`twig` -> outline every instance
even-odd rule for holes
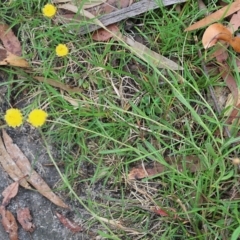
[[[158,8],[162,5],[163,6],[167,6],[175,4],[180,3],[186,2],[188,0],[164,0],[160,1],[156,0],[142,0],[138,2],[137,2],[126,8],[121,9],[108,14],[102,16],[98,18],[97,19],[105,26],[115,23],[128,18],[133,17],[148,11]],[[81,27],[79,32],[80,34],[81,35],[94,31],[102,27],[93,23],[89,22],[89,25]]]

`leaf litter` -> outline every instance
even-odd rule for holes
[[[56,215],[59,220],[63,225],[74,233],[80,232],[84,230],[83,229],[78,223],[72,221],[63,215],[57,212],[56,211]]]
[[[15,182],[14,182],[7,187],[2,193],[2,194],[4,198],[2,202],[2,206],[6,207],[9,204],[10,200],[16,196],[18,192],[19,186],[19,182],[17,181]]]
[[[0,162],[3,168],[15,182],[19,180],[20,185],[25,188],[30,189],[32,188],[30,186],[24,177],[24,175],[20,169],[10,156],[6,150],[1,137],[0,138]]]
[[[94,24],[98,25],[103,29],[102,32],[109,32],[108,38],[109,37],[113,36],[115,40],[122,42],[128,45],[128,49],[134,54],[146,62],[155,65],[156,67],[169,69],[174,70],[183,70],[183,68],[173,61],[149,49],[149,48],[142,44],[123,35],[119,32],[115,33],[116,29],[115,27],[113,32],[105,26],[97,19],[95,15],[87,10],[82,9],[80,10],[77,6],[67,3],[66,4],[60,5],[59,8],[67,10],[75,13],[79,13],[82,16],[93,21]],[[104,42],[106,38],[104,37]]]
[[[202,28],[208,25],[221,20],[240,10],[240,0],[236,0],[238,1],[235,1],[213,13],[209,15],[203,19],[193,24],[184,30],[187,31],[191,31],[196,30],[200,28]]]
[[[0,39],[3,45],[3,47],[0,43],[0,65],[7,65],[25,68],[26,68],[30,67],[27,61],[21,57],[22,53],[22,48],[20,43],[18,39],[8,25],[4,24],[5,23],[0,23]]]
[[[32,167],[29,161],[16,144],[14,144],[12,140],[5,130],[3,130],[2,133],[3,138],[6,149],[9,154],[23,174],[28,176],[27,181],[38,190],[39,194],[40,193],[51,201],[58,206],[65,208],[69,208],[57,195],[53,193],[51,189],[36,171],[32,169]]]
[[[181,172],[185,169],[191,172],[195,172],[199,171],[204,170],[204,168],[201,163],[201,159],[197,156],[195,155],[191,155],[193,156],[186,156],[186,157],[182,159],[179,157],[173,157],[169,156],[165,157],[166,165],[155,161],[151,164],[154,166],[149,166],[149,164],[142,164],[138,166],[131,169],[128,175],[128,180],[136,180],[148,177],[153,177],[169,169],[169,167],[173,167],[177,169],[177,170]],[[168,167],[167,164],[168,164],[170,165]],[[182,165],[186,165],[185,167]]]
[[[226,118],[226,124],[228,124],[225,132],[230,138],[230,133],[228,129],[234,126],[238,126],[240,123],[237,116],[239,112],[240,106],[240,101],[239,97],[240,91],[236,80],[227,61],[229,55],[227,49],[229,45],[238,53],[240,52],[240,37],[234,37],[233,33],[239,29],[240,23],[240,0],[237,0],[232,3],[227,5],[223,7],[217,11],[207,16],[203,19],[193,24],[184,30],[186,31],[190,31],[198,29],[211,24],[205,31],[202,38],[202,42],[205,49],[209,48],[216,45],[217,46],[214,52],[210,57],[215,57],[219,65],[217,70],[231,92],[228,97],[225,101],[225,109],[227,108],[229,109],[223,113]],[[231,15],[232,15],[229,22],[228,26],[224,26],[220,23],[213,23]],[[234,59],[238,67],[238,60]],[[222,110],[218,107],[218,114]],[[218,103],[214,99],[216,107]],[[223,101],[219,99],[219,101]]]
[[[27,61],[24,59],[16,55],[15,55],[8,51],[0,45],[0,65],[14,66],[17,67],[28,68],[30,67]]]
[[[29,208],[19,208],[17,211],[17,219],[18,221],[21,225],[24,230],[31,233],[35,230],[35,226],[32,222],[32,216],[31,216]]]
[[[239,51],[234,46],[238,46],[239,43],[235,44],[234,41],[235,37],[232,37],[230,30],[227,32],[225,27],[222,24],[221,31],[220,31],[214,35],[212,35],[210,41],[207,40],[206,48],[213,46],[216,43],[220,40],[223,40],[225,41],[229,43],[235,50],[235,51]],[[12,55],[12,59],[10,56],[9,58],[9,52],[5,48],[5,52],[7,57],[2,57],[0,53],[0,64],[5,65],[10,65],[22,67],[26,67],[28,66],[27,62],[18,63],[18,61],[15,55]],[[142,170],[140,176],[136,177],[136,175],[132,174],[132,179],[148,177],[149,176],[153,176],[165,170],[165,166],[163,165],[156,165],[154,170],[152,171],[146,167],[141,168],[137,168],[141,170]],[[27,179],[36,189],[39,187],[36,183],[39,176],[39,175],[32,174],[34,175],[34,176],[31,180],[30,168],[32,173],[31,164],[30,166],[29,160],[27,164],[27,169],[22,169],[22,165],[20,168],[18,164],[15,165],[21,169],[19,170],[23,173],[20,175],[15,175],[19,178],[14,177],[16,178],[14,180],[22,178],[24,174],[28,175],[30,177]],[[209,23],[218,18],[215,16],[221,16],[220,19],[224,16],[230,15],[233,10],[232,8],[233,4],[238,3],[240,3],[240,1],[235,1],[232,5],[224,10],[224,8],[221,9],[221,11],[218,11],[218,14],[208,16],[211,18],[205,18],[205,24],[208,25]],[[10,185],[8,191],[7,188],[3,194],[4,195],[3,205],[7,205],[9,203],[10,199],[17,195],[17,183],[19,182],[15,182],[11,185]],[[2,206],[0,209],[0,212],[3,217],[2,218],[2,222],[5,218],[8,220],[4,220],[6,226],[10,226],[12,224],[14,230],[16,228],[12,217],[13,215]],[[71,222],[69,223],[70,220],[64,217],[63,215],[56,213],[56,214],[61,222],[65,222],[63,224],[74,232],[74,226],[73,228],[74,223]],[[145,53],[138,57],[148,59],[144,55],[144,54],[149,53],[149,55],[153,56],[157,58],[160,56],[156,55],[147,49],[147,51],[146,52],[144,46],[140,46],[140,45],[131,43],[133,48],[135,44],[136,48],[141,47],[139,48],[144,50],[143,51]],[[15,147],[18,147],[10,141],[10,143],[7,139],[5,143],[8,151],[16,151],[16,149],[21,150]],[[167,216],[167,212],[161,209],[153,209],[154,212],[162,216]],[[31,215],[29,218],[27,211],[29,211],[29,209],[24,213],[27,217],[21,217],[26,223],[27,221],[31,222]],[[14,162],[19,162],[19,159],[22,159],[21,155],[20,157],[13,153],[12,158],[16,161]],[[197,168],[198,164],[194,167],[188,166],[190,171],[197,171]],[[44,190],[38,189],[38,191],[44,195],[43,193],[48,189],[44,187]],[[179,171],[182,171],[181,165],[178,164],[174,166],[177,167]],[[87,11],[82,14],[87,16],[91,18],[93,17],[87,13]],[[15,232],[11,228],[9,231],[9,227],[6,227],[6,231],[11,232]],[[196,24],[194,27],[186,29],[188,31],[192,30],[192,29],[196,28]],[[233,29],[236,29],[238,24],[233,24]],[[159,67],[163,67],[161,65],[159,66],[158,63],[154,62],[155,65]],[[236,103],[236,95],[237,97],[236,92],[232,95],[235,95],[234,100]],[[118,35],[117,36],[120,40],[124,36]],[[210,27],[211,31],[208,32],[213,32],[213,29],[212,24]],[[235,82],[233,78],[232,86],[235,86]],[[49,200],[50,199],[54,197],[51,195],[48,195]],[[236,18],[235,22],[237,22],[239,17],[240,16],[236,16]],[[14,233],[11,239],[15,239],[16,233],[14,236]],[[126,43],[130,40],[124,39]],[[197,26],[202,26],[200,22]],[[223,39],[222,39],[221,35],[225,35]],[[50,200],[56,203],[58,205],[55,200]],[[114,32],[113,37],[117,34],[115,33]],[[10,171],[11,175],[13,175],[14,174]],[[64,2],[61,0],[57,2]],[[100,39],[96,41],[103,41]],[[179,69],[179,67],[177,64],[177,69]],[[62,207],[66,207],[67,206],[63,206],[64,202],[62,206]],[[222,29],[225,29],[223,33]],[[108,30],[109,33],[112,30]],[[107,221],[103,219],[102,219],[102,221]],[[63,1],[66,2],[70,2],[68,1]],[[26,63],[26,66],[23,65]],[[24,158],[26,157],[23,154]],[[235,7],[238,5],[234,5]],[[227,37],[227,41],[226,39],[225,37]],[[117,221],[116,223],[113,223],[116,225]],[[30,229],[28,228],[26,227],[26,229]],[[231,85],[226,84],[229,86]],[[128,179],[131,179],[131,175],[130,178]],[[9,221],[9,223],[6,222]],[[3,134],[4,136],[4,131]],[[30,216],[30,211],[29,214]]]
[[[0,23],[0,38],[6,50],[10,52],[15,55],[20,57],[22,54],[22,48],[20,43],[18,39],[13,32],[9,27],[9,26],[3,23]]]
[[[58,206],[65,208],[69,208],[58,196],[54,194],[50,188],[40,176],[33,170],[29,161],[26,157],[17,146],[18,145],[13,144],[12,140],[4,129],[2,134],[4,140],[5,148],[1,137],[0,140],[0,150],[1,154],[0,161],[4,169],[15,181],[7,187],[5,189],[2,193],[3,197],[2,203],[0,207],[0,213],[2,217],[1,222],[5,230],[9,235],[10,240],[18,240],[18,228],[17,223],[14,216],[10,211],[6,209],[7,206],[13,198],[17,195],[20,185],[26,188],[31,189],[26,180],[37,189],[39,193],[40,193],[51,201]],[[35,226],[32,222],[32,217],[29,208],[19,208],[17,211],[17,219],[25,231],[30,232],[34,232]],[[69,221],[68,223],[71,228],[77,232],[79,228]],[[7,151],[10,151],[10,156],[9,153]]]
[[[226,124],[228,124],[230,130],[234,126],[239,126],[240,122],[237,117],[240,107],[240,101],[239,94],[240,96],[240,91],[238,87],[237,81],[232,73],[231,69],[227,61],[229,55],[227,51],[228,44],[232,46],[233,50],[239,53],[240,51],[240,37],[236,36],[234,38],[233,33],[238,30],[238,28],[240,25],[239,20],[240,16],[240,12],[239,7],[231,8],[231,12],[236,14],[232,15],[228,26],[226,27],[219,23],[214,23],[208,27],[205,31],[203,35],[202,42],[205,49],[206,49],[215,45],[219,42],[222,43],[217,48],[213,54],[219,64],[218,70],[222,78],[231,92],[228,97],[225,104],[225,108],[229,109],[223,113],[226,118]],[[240,6],[240,1],[238,1],[238,5]],[[238,60],[235,60],[237,65]],[[235,6],[234,4],[230,7]]]
[[[9,235],[9,239],[12,240],[18,240],[18,226],[16,220],[14,216],[10,211],[6,210],[4,206],[1,206],[0,209],[0,213],[2,217],[1,221],[3,226],[5,230]]]

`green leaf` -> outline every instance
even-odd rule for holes
[[[240,235],[240,226],[236,229],[235,230],[232,235],[231,238],[231,240],[238,240]]]

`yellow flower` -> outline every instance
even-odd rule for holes
[[[39,109],[35,109],[31,111],[28,117],[28,120],[27,120],[32,126],[37,127],[41,127],[45,122],[48,115],[44,110]]]
[[[58,44],[58,45],[55,50],[56,50],[56,55],[60,57],[63,57],[67,55],[69,51],[68,47],[64,44]]]
[[[5,115],[4,118],[8,126],[15,128],[16,127],[20,126],[23,122],[23,117],[21,111],[18,109],[12,108],[7,110]]]
[[[52,18],[56,13],[57,9],[54,5],[50,4],[46,4],[43,8],[42,11],[44,16],[47,17]]]

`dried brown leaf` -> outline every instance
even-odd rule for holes
[[[238,29],[240,26],[240,11],[239,11],[235,14],[233,14],[229,23],[230,23],[228,29],[233,33],[238,30]]]
[[[9,235],[9,239],[12,240],[18,240],[18,228],[17,223],[15,219],[15,218],[11,212],[7,210],[2,206],[0,208],[0,214],[2,215],[2,219],[1,221],[3,226],[5,230]]]
[[[3,23],[0,23],[0,38],[6,50],[17,56],[21,56],[22,54],[22,50],[21,45],[18,39],[13,32],[9,27],[9,26]]]
[[[61,223],[66,227],[72,231],[74,233],[75,233],[79,232],[83,230],[81,226],[74,222],[68,219],[68,218],[57,212],[56,211],[56,215]]]
[[[237,82],[234,77],[233,77],[229,68],[227,64],[220,66],[219,68],[221,76],[224,80],[227,86],[230,90],[233,96],[233,97],[235,104],[238,102],[239,95],[238,92],[238,87]]]
[[[230,44],[232,47],[236,52],[240,52],[240,38],[238,37],[233,37],[231,32],[230,32],[228,28],[219,23],[217,23],[210,25],[205,31],[202,40],[202,42],[205,49],[206,49],[214,45],[220,40],[224,41]]]
[[[162,216],[163,217],[172,217],[173,219],[177,219],[182,221],[184,219],[182,219],[178,217],[175,209],[171,208],[166,208],[164,209],[157,206],[158,207],[151,207],[150,210],[151,211],[158,215]]]
[[[194,155],[190,156],[186,156],[185,158],[175,157],[165,157],[165,159],[166,163],[167,163],[173,167],[177,167],[178,171],[182,171],[184,170],[183,163],[183,161],[188,171],[193,172],[199,171],[203,169],[200,158]],[[131,170],[128,175],[128,180],[133,180],[142,179],[142,178],[154,176],[163,172],[168,168],[161,163],[155,162],[154,161],[153,166],[141,165],[137,167],[131,169]]]
[[[69,208],[68,207],[57,195],[53,193],[49,186],[47,184],[36,171],[33,170],[31,165],[29,161],[16,144],[13,143],[12,140],[5,130],[3,130],[3,138],[5,145],[7,151],[11,157],[15,162],[24,175],[28,176],[27,181],[36,188],[39,192],[40,193],[51,201],[58,206],[65,208]]]
[[[197,29],[200,28],[204,27],[210,24],[220,20],[231,15],[239,10],[240,10],[240,0],[236,0],[236,1],[228,5],[213,13],[201,20],[193,24],[184,30],[187,31],[192,31]]]
[[[40,82],[43,82],[48,84],[54,87],[60,88],[60,89],[71,93],[75,93],[77,92],[79,93],[83,91],[84,90],[78,87],[70,87],[64,84],[53,79],[46,78],[42,77],[34,76],[36,77],[32,77],[36,80]]]
[[[17,181],[15,182],[14,182],[7,187],[2,193],[2,194],[4,198],[2,202],[2,204],[3,206],[7,206],[12,198],[13,198],[17,195],[19,187],[19,182]]]
[[[155,207],[151,209],[152,211],[158,215],[166,217],[170,216],[169,215],[169,213],[165,210],[161,208],[157,207]]]
[[[96,41],[106,41],[113,37],[118,31],[119,33],[119,29],[117,24],[114,24],[107,26],[108,31],[107,31],[104,29],[99,29],[94,32],[92,36],[92,39]]]
[[[217,46],[217,48],[212,55],[214,57],[217,59],[218,63],[225,63],[228,58],[228,53],[227,48],[229,44],[230,43],[225,42],[220,40],[219,43],[221,44]],[[240,11],[239,11],[231,17],[230,24],[227,28],[231,33],[233,33],[237,30],[240,25]]]
[[[32,189],[24,177],[24,175],[22,172],[10,156],[6,150],[1,137],[0,138],[0,162],[3,168],[14,181],[19,181],[17,180],[21,179],[19,182],[21,186],[28,189]]]
[[[116,39],[117,40],[121,40],[131,47],[130,50],[137,56],[142,59],[146,62],[155,65],[156,67],[174,70],[183,70],[183,68],[176,63],[169,59],[151,50],[144,45],[132,39],[122,35],[121,33],[118,33]]]
[[[202,43],[205,49],[206,49],[213,46],[214,45],[220,40],[221,40],[228,42],[229,44],[232,39],[232,34],[226,27],[219,23],[215,23],[215,24],[210,25],[205,31],[202,38]]]
[[[234,37],[234,39],[233,37],[229,43],[234,50],[239,53],[240,53],[240,37]]]
[[[0,45],[0,65],[7,65],[19,67],[28,68],[29,66],[28,62],[24,59],[11,53],[5,49]]]
[[[25,231],[29,232],[33,232],[35,230],[35,226],[32,222],[32,216],[31,216],[29,208],[21,208],[23,209],[18,209],[17,212],[17,219],[18,221],[21,225]]]

